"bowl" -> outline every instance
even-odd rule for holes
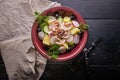
[[[75,58],[79,53],[80,55],[82,51],[86,44],[88,36],[88,30],[86,30],[84,31],[80,40],[78,44],[69,52],[62,54],[59,55],[58,58],[54,59],[51,59],[49,55],[48,57],[48,54],[45,53],[48,51],[45,50],[43,45],[42,41],[39,40],[37,32],[38,24],[37,20],[36,22],[35,20],[32,27],[32,30],[31,35],[33,44],[38,52],[44,57],[49,60],[58,61],[58,62],[65,61]],[[41,14],[44,15],[53,15],[53,13],[58,12],[62,15],[60,16],[66,16],[75,15],[76,16],[76,20],[79,22],[85,23],[85,22],[81,15],[75,10],[69,7],[63,6],[59,6],[61,7],[54,7],[46,10]]]

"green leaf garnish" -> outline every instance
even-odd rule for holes
[[[81,27],[84,29],[88,29],[89,27],[89,25],[85,24]]]
[[[59,58],[58,57],[58,55],[53,54],[51,57],[53,59]]]
[[[87,24],[80,23],[79,30],[80,28],[81,32],[83,32],[89,28],[89,25]]]
[[[36,11],[35,13],[34,11],[34,16],[35,16],[37,23],[38,21],[39,26],[44,33],[44,31],[43,30],[45,26],[49,26],[48,25],[49,16],[45,16],[40,14],[40,13]]]
[[[58,50],[60,46],[57,44],[55,44],[51,46],[47,53],[50,57],[51,55],[51,58],[56,59],[57,58],[59,53],[61,52]]]
[[[54,46],[53,44],[49,50],[51,51],[58,50],[60,46],[58,44],[54,44]]]

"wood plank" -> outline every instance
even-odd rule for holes
[[[89,47],[92,41],[99,37],[103,37],[103,39],[91,53],[90,57],[89,58],[89,63],[95,65],[120,65],[120,36],[119,38],[120,30],[120,20],[111,20],[113,19],[109,20],[111,19],[107,20],[106,19],[104,20],[86,20],[87,24],[89,24],[90,25],[89,30],[89,36],[88,40],[87,47]]]
[[[120,0],[53,0],[51,1],[56,1],[60,3],[64,6],[67,6],[73,8],[79,12],[84,18],[105,18],[109,19],[112,18],[118,19],[119,18],[120,20]]]
[[[120,66],[114,65],[116,66],[110,65],[97,65],[99,66],[94,65],[90,65],[89,68],[89,80],[104,80],[105,79],[110,80],[108,79],[112,80],[116,80],[115,79],[119,80],[120,78],[119,76],[120,72]]]
[[[86,80],[85,70],[84,65],[79,66],[80,68],[76,70],[78,71],[72,72],[71,70],[72,66],[73,65],[69,64],[69,60],[68,62],[62,62],[58,64],[59,63],[53,62],[48,61],[46,67],[45,71],[41,78],[39,79],[42,80]]]

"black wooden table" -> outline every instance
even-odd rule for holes
[[[100,37],[104,38],[102,40],[92,52],[90,52],[90,55],[88,61],[89,63],[86,72],[86,66],[83,60],[80,64],[77,64],[77,68],[75,71],[71,71],[71,65],[72,60],[70,61],[60,63],[50,62],[52,61],[47,61],[47,63],[45,71],[40,80],[88,80],[111,79],[113,80],[118,79],[118,80],[120,79],[119,74],[120,76],[120,35],[119,37],[120,31],[120,0],[51,0],[60,2],[63,6],[67,6],[73,8],[79,12],[83,17],[87,23],[88,24],[90,25],[89,30],[89,36],[88,41],[86,45],[86,47],[89,47],[92,41],[99,37]],[[7,77],[3,62],[1,58],[0,59],[0,80],[7,80],[6,76]]]
[[[104,80],[105,78],[114,80],[117,79],[115,78],[120,79],[119,74],[120,76],[120,35],[119,37],[120,31],[120,0],[51,0],[60,2],[63,6],[67,6],[72,8],[78,11],[83,17],[87,23],[88,24],[90,25],[89,30],[89,36],[88,41],[86,47],[89,47],[92,41],[99,37],[100,37],[104,38],[102,40],[92,52],[90,52],[90,54],[88,62],[89,62],[88,67],[88,75],[86,75],[86,68],[84,63],[77,64],[79,68],[77,71],[73,71],[73,73],[70,69],[71,63],[71,61],[62,63],[56,63],[48,61],[47,64],[45,71],[41,79],[39,80],[97,80],[102,79]]]

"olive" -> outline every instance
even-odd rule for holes
[[[58,18],[59,16],[59,12],[54,12],[54,17]]]
[[[70,18],[71,20],[75,20],[77,18],[73,15],[71,15]]]
[[[41,30],[39,26],[37,29],[37,32],[40,32]]]
[[[79,32],[78,35],[80,36],[84,33],[81,32]]]
[[[75,46],[70,46],[67,50],[67,52],[71,52],[71,51],[74,47]]]
[[[44,45],[44,49],[47,50],[49,50],[49,46],[48,45]]]

